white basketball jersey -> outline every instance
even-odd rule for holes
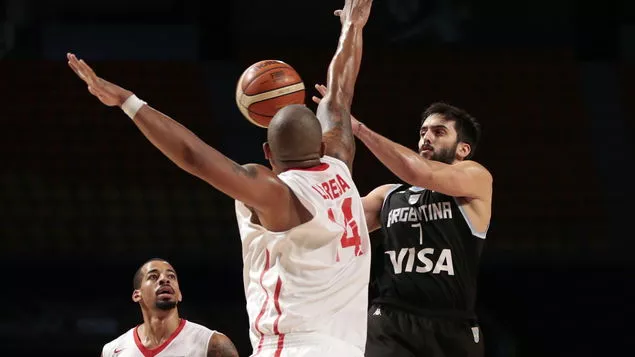
[[[318,344],[331,342],[347,345],[362,356],[365,349],[367,322],[368,288],[370,269],[370,242],[361,199],[347,166],[340,160],[325,155],[320,166],[307,169],[294,169],[283,172],[279,176],[313,215],[312,220],[285,232],[272,232],[251,221],[252,213],[243,203],[236,201],[237,219],[242,241],[244,269],[243,274],[248,313],[250,322],[250,336],[254,354],[274,349],[273,355],[280,356],[285,346]]]
[[[140,341],[137,331],[138,326],[129,330],[125,333],[104,346],[102,352],[102,357],[206,357],[209,342],[215,331],[209,329],[201,325],[182,319],[180,325],[170,337],[161,345],[155,348],[151,349],[146,348]]]

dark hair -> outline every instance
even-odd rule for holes
[[[469,144],[471,149],[466,159],[469,159],[473,157],[481,136],[481,126],[477,121],[477,120],[464,110],[454,106],[442,102],[438,102],[430,105],[422,114],[422,124],[430,115],[437,114],[443,116],[445,120],[452,121],[455,123],[455,127],[457,134],[457,141]]]
[[[167,260],[160,258],[151,258],[143,263],[136,271],[133,278],[133,287],[135,290],[140,288],[143,277],[142,270],[143,267],[147,264],[154,261],[162,261],[167,262]]]

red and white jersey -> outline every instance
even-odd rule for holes
[[[209,342],[215,331],[209,329],[201,325],[182,319],[179,326],[170,337],[164,343],[157,347],[152,349],[146,348],[141,342],[137,331],[138,325],[104,346],[102,352],[102,357],[171,357],[175,356],[184,357],[206,357]]]
[[[285,345],[320,345],[332,343],[351,347],[347,354],[363,356],[366,340],[368,294],[371,249],[369,235],[361,199],[347,166],[341,161],[324,155],[321,165],[307,169],[292,169],[279,174],[279,178],[286,183],[302,203],[314,215],[310,221],[284,232],[272,232],[252,222],[252,213],[242,202],[236,201],[236,212],[242,243],[244,268],[243,276],[250,326],[250,336],[254,354],[284,356]]]

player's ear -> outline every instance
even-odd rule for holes
[[[325,155],[326,149],[326,145],[327,145],[323,140],[321,143],[320,153],[320,157],[322,157]]]
[[[263,143],[263,151],[266,159],[269,160],[271,159],[271,150],[269,145],[268,142],[264,142],[266,143]]]
[[[456,155],[462,160],[466,158],[470,153],[471,152],[471,148],[470,144],[464,142],[460,142],[457,146],[457,150]]]
[[[132,300],[135,302],[139,302],[141,299],[141,293],[139,289],[135,289],[132,294]]]

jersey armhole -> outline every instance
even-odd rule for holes
[[[488,224],[485,230],[486,231],[481,232],[477,231],[468,216],[466,211],[464,209],[460,204],[456,197],[453,197],[454,201],[462,215],[470,230],[473,236],[474,236],[481,239],[486,239],[486,236],[489,229],[489,222]]]
[[[210,332],[205,349],[206,356],[209,350],[210,346],[211,341],[212,343],[213,336],[218,332],[215,330],[211,330],[211,334]]]
[[[397,190],[406,185],[400,184],[393,184],[393,187],[388,190],[384,198],[381,208],[379,212],[379,218],[380,228],[386,235],[386,228],[382,219],[382,213],[391,195],[397,191]]]
[[[393,187],[389,190],[387,192],[382,203],[381,209],[380,212],[383,211],[384,207],[385,207],[386,203],[391,195],[398,189],[403,185],[401,184],[393,184]]]

